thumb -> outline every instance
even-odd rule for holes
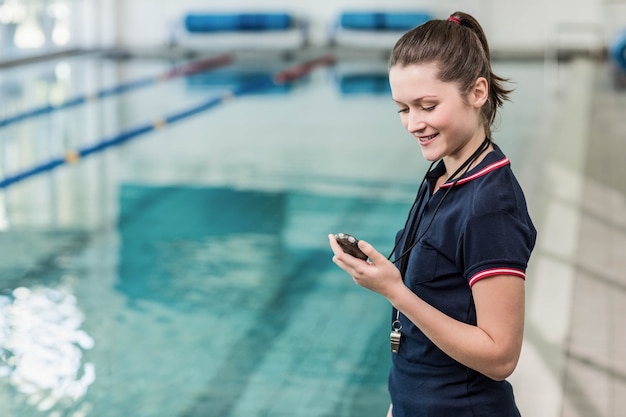
[[[374,263],[378,262],[384,259],[386,260],[387,258],[376,250],[372,245],[367,242],[363,240],[359,240],[358,246],[360,250],[368,256],[372,261]]]

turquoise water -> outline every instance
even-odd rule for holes
[[[64,309],[69,297],[76,297],[73,316],[85,319],[79,329],[94,343],[83,347],[69,337],[64,345],[82,348],[82,358],[74,376],[80,382],[88,365],[94,366],[95,379],[77,401],[61,394],[51,410],[65,413],[89,410],[88,416],[117,416],[121,412],[144,416],[344,415],[348,416],[381,415],[387,406],[385,383],[389,357],[386,339],[388,305],[380,299],[354,286],[331,262],[321,230],[348,230],[370,234],[385,247],[390,243],[383,233],[389,223],[397,222],[406,205],[368,199],[317,196],[305,193],[265,192],[206,187],[123,185],[120,191],[120,214],[115,228],[95,235],[67,236],[69,253],[54,253],[53,265],[14,285],[32,290],[29,304],[36,311],[35,293],[52,301],[45,313],[55,317],[55,308]],[[4,384],[3,402],[16,415],[39,415],[34,410],[54,394],[41,388],[41,397],[27,393],[15,394],[21,384]],[[49,355],[64,360],[61,340],[44,346]],[[306,240],[318,240],[314,246],[289,243],[300,233],[315,233]],[[332,214],[358,208],[356,215],[341,219]],[[4,299],[15,306],[17,297],[6,294]],[[14,369],[19,369],[28,358],[23,357]]]
[[[383,299],[357,286],[332,263],[326,234],[343,231],[365,238],[387,254],[396,230],[401,227],[425,165],[412,139],[402,129],[381,76],[385,62],[367,62],[320,69],[289,88],[244,97],[106,152],[13,186],[1,193],[0,216],[0,416],[246,417],[251,416],[382,416],[388,406],[386,380],[389,363],[389,304]],[[66,144],[88,143],[206,99],[206,95],[221,88],[214,77],[197,77],[191,80],[182,79],[30,121],[0,132],[16,158],[4,161],[3,169],[44,159]],[[525,87],[502,115],[498,140],[524,178],[530,168],[524,168],[535,141],[533,128],[541,123],[541,110],[531,102],[542,87],[533,82],[543,73],[540,65],[501,64],[501,69]],[[94,57],[71,68],[85,77],[100,71],[92,83],[72,85],[69,91],[80,91],[159,72],[168,66],[158,62],[99,63]],[[220,71],[218,79],[234,80]]]

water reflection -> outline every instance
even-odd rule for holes
[[[95,380],[95,366],[91,363],[82,363],[83,350],[91,349],[94,345],[94,340],[80,328],[84,318],[83,314],[77,306],[76,299],[65,287],[51,288],[38,286],[32,288],[20,287],[15,289],[9,294],[0,297],[0,378],[6,378],[13,388],[26,397],[27,403],[36,407],[41,411],[51,410],[54,406],[76,401],[85,395],[89,387]]]

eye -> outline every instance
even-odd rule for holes
[[[426,107],[422,107],[422,110],[425,111],[429,112],[434,110],[436,107],[436,105],[431,105],[433,106]]]
[[[406,108],[400,108],[398,111],[398,113],[407,113],[409,112],[409,108],[408,107]]]

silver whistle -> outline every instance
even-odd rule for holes
[[[396,354],[398,353],[401,339],[401,334],[398,330],[393,330],[390,334],[390,338],[391,352]]]

